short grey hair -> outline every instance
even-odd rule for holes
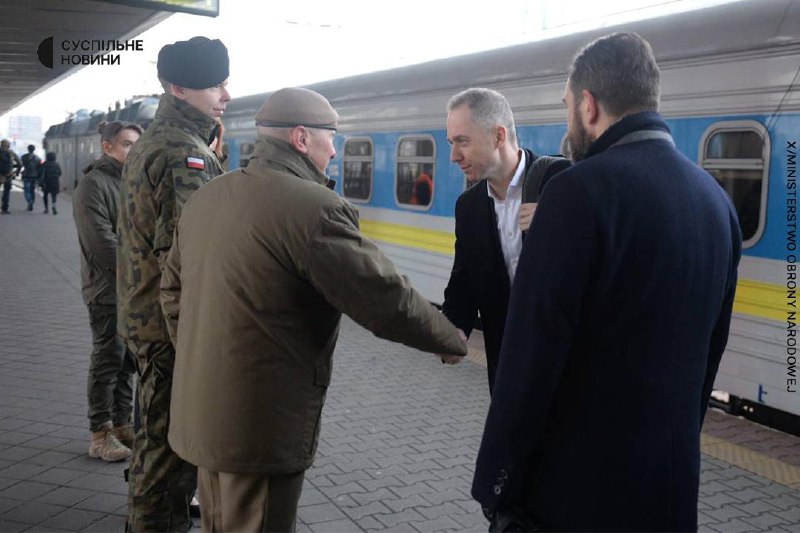
[[[465,104],[471,111],[473,122],[488,132],[497,125],[503,126],[508,131],[508,138],[513,145],[517,146],[517,138],[513,114],[510,105],[504,96],[495,90],[484,88],[469,88],[451,97],[447,104],[448,113]]]
[[[276,127],[260,126],[256,127],[259,137],[270,137],[285,141],[290,143],[291,133],[294,128],[284,128]]]

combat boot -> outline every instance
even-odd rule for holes
[[[110,422],[106,422],[97,432],[92,432],[92,437],[89,452],[89,456],[95,458],[99,458],[107,462],[114,462],[126,459],[131,456],[131,450],[120,442],[114,434]]]
[[[132,448],[135,434],[131,425],[129,424],[124,425],[114,426],[113,431],[114,435],[120,443],[129,448]]]

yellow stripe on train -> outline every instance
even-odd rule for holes
[[[785,291],[779,285],[743,279],[739,279],[733,308],[734,312],[777,321],[785,321],[787,316],[787,303]]]
[[[393,223],[361,219],[360,224],[362,232],[370,239],[415,249],[429,251],[452,256],[454,252],[455,237],[452,233]],[[737,286],[736,298],[734,304],[734,312],[771,320],[782,321],[786,319],[786,302],[784,290],[778,285],[748,280],[740,279]]]
[[[452,233],[392,223],[361,219],[359,222],[362,232],[370,239],[412,248],[424,250],[452,256],[454,252],[455,237]]]

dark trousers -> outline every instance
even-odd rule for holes
[[[517,510],[508,510],[497,513],[490,521],[488,533],[513,533],[524,532],[528,533],[542,531],[552,530],[555,528],[542,528],[540,524],[529,516],[526,512]]]
[[[295,532],[297,508],[303,484],[304,472],[277,475],[212,472],[203,468],[198,468],[198,496],[202,512],[202,531],[207,532],[239,531],[256,532]]]
[[[57,194],[59,194],[55,191],[45,191],[43,197],[45,208],[46,209],[48,209],[48,195],[50,195],[52,199],[52,204],[54,208],[56,206]]]
[[[171,448],[167,440],[172,382],[175,354],[172,344],[127,341],[127,347],[135,356],[139,380],[138,394],[140,425],[134,441],[129,476],[128,517],[129,531],[187,532],[193,525],[189,513],[189,505],[196,489],[197,479],[196,468],[178,457]]]
[[[9,211],[9,199],[12,181],[12,177],[6,177],[4,178],[0,177],[3,182],[2,197],[2,211]]]
[[[112,421],[115,426],[130,424],[132,411],[134,360],[133,356],[126,348],[117,334],[116,323],[116,305],[88,305],[93,341],[93,345],[87,382],[88,410],[91,431],[96,433],[105,422]]]

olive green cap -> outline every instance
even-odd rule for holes
[[[256,125],[267,127],[289,127],[304,126],[310,128],[317,128],[337,130],[338,115],[327,99],[317,92],[303,88],[283,88],[270,95],[255,116]]]

